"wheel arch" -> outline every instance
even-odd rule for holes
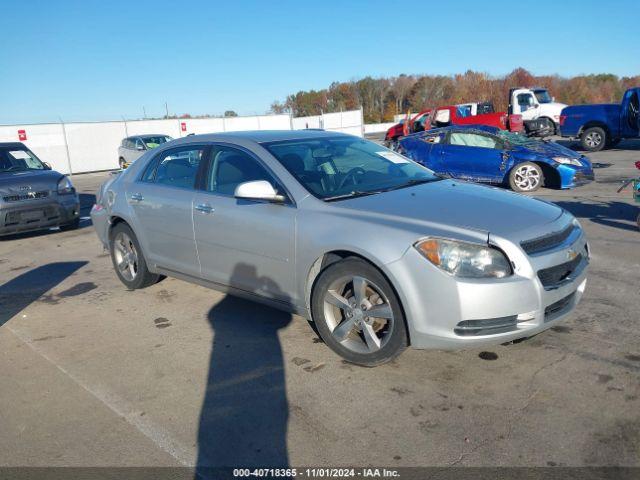
[[[581,126],[577,136],[581,137],[584,132],[585,131],[590,128],[596,127],[600,127],[604,130],[607,137],[611,137],[612,133],[608,125],[604,122],[600,120],[594,120],[588,122]]]
[[[561,184],[561,178],[559,172],[551,165],[547,162],[538,160],[532,162],[539,166],[542,170],[543,176],[543,186],[550,188],[560,188]]]
[[[408,345],[411,345],[410,332],[406,315],[406,311],[402,301],[402,297],[389,274],[383,266],[382,262],[375,261],[359,252],[349,249],[334,249],[326,252],[319,256],[312,264],[308,272],[305,284],[305,303],[308,313],[309,320],[313,323],[311,304],[312,295],[317,281],[321,273],[328,267],[333,264],[350,257],[357,258],[369,264],[378,270],[388,282],[392,289],[399,303],[407,329],[407,339]]]
[[[117,215],[110,215],[109,218],[109,223],[107,231],[109,241],[111,238],[111,234],[115,226],[119,224],[123,223],[133,230],[131,223],[127,221],[124,217]]]

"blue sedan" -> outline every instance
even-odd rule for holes
[[[590,160],[585,156],[555,143],[532,139],[492,127],[478,126],[465,127],[451,126],[410,135],[400,140],[398,147],[399,152],[443,176],[496,185],[509,185],[512,190],[519,192],[532,192],[543,186],[555,188],[572,188],[594,180],[594,174]]]

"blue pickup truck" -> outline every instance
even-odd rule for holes
[[[635,87],[627,90],[623,96],[621,104],[602,104],[569,106],[563,109],[560,116],[560,132],[563,137],[579,138],[583,149],[592,152],[615,146],[621,140],[627,138],[638,138],[640,134],[640,87]]]

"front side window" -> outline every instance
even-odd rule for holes
[[[523,111],[528,109],[529,108],[533,107],[534,103],[532,94],[520,94],[518,95],[517,96],[517,101],[519,105]]]
[[[26,149],[15,149],[7,148],[5,149],[0,149],[0,173],[5,172],[33,170],[44,170],[45,168],[44,164],[30,151]]]
[[[354,137],[328,137],[317,139],[300,139],[262,144],[298,181],[302,186],[316,197],[326,200],[335,200],[343,198],[376,193],[441,179],[432,172],[407,158],[372,142]]]
[[[143,175],[142,180],[147,182],[183,188],[194,188],[196,177],[200,163],[204,155],[204,147],[194,148],[186,148],[170,150],[161,154],[153,160]]]
[[[455,132],[450,134],[449,141],[450,145],[454,145],[485,148],[499,148],[498,141],[493,137],[472,133]]]
[[[145,146],[142,140],[140,139],[136,139],[135,143],[134,148],[138,150],[142,150],[145,149]]]
[[[241,150],[235,148],[222,146],[213,146],[211,154],[211,160],[207,177],[206,186],[206,190],[212,192],[224,195],[233,196],[238,185],[245,182],[261,180],[265,180],[272,184],[273,188],[278,190],[278,186],[271,175],[267,171],[260,163],[248,154]]]

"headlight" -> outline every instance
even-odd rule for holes
[[[57,188],[57,193],[60,194],[70,194],[75,193],[75,190],[72,183],[68,177],[64,176],[58,181]]]
[[[561,164],[567,164],[577,166],[582,166],[581,162],[579,160],[566,157],[563,157],[559,156],[557,157],[553,157],[553,160]]]
[[[433,264],[446,272],[458,277],[477,278],[502,278],[512,274],[512,270],[509,262],[505,255],[497,249],[488,246],[442,239],[428,239],[417,243],[415,246],[422,255]]]

